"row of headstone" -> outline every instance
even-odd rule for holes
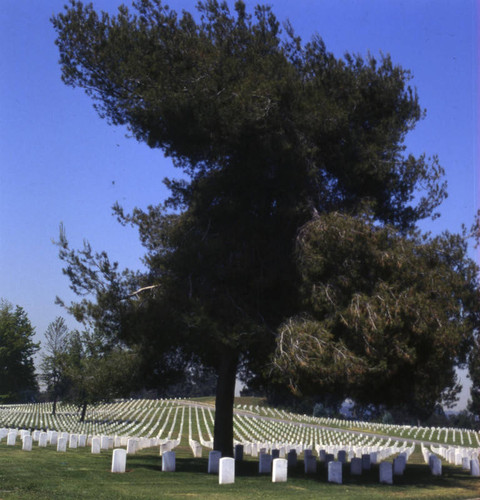
[[[451,464],[462,467],[462,470],[469,471],[472,476],[476,477],[480,477],[479,456],[479,450],[474,448],[455,447],[451,446],[445,447],[432,445],[430,450],[422,444],[422,452],[425,462],[428,463],[434,475],[441,475],[441,461],[438,455]]]

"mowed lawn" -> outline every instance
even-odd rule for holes
[[[127,471],[124,475],[110,473],[112,451],[103,451],[101,455],[92,455],[89,448],[69,450],[65,453],[57,453],[54,447],[41,448],[35,447],[32,452],[23,452],[20,445],[11,448],[3,441],[0,445],[0,499],[33,499],[37,500],[70,499],[164,499],[288,499],[292,498],[313,499],[379,499],[390,498],[413,499],[464,499],[480,498],[480,478],[473,478],[459,467],[443,465],[443,477],[436,478],[431,475],[427,466],[421,463],[420,452],[415,452],[410,459],[404,476],[393,478],[396,484],[392,486],[378,484],[378,468],[374,467],[370,473],[365,474],[360,478],[352,478],[348,472],[348,465],[344,470],[344,485],[327,484],[326,470],[320,465],[316,476],[304,476],[302,459],[295,470],[289,470],[288,483],[272,483],[270,476],[258,474],[258,463],[251,458],[236,464],[236,483],[231,485],[219,485],[217,476],[207,474],[207,458],[193,459],[189,448],[177,447],[177,472],[161,472],[161,460],[156,449],[145,450],[127,458]]]

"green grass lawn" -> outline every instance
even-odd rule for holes
[[[236,464],[236,480],[234,485],[219,485],[217,476],[207,474],[207,458],[193,459],[189,448],[177,448],[177,471],[173,473],[161,473],[161,460],[156,449],[143,450],[136,455],[127,457],[127,473],[114,475],[110,471],[112,451],[104,452],[100,455],[91,455],[89,448],[69,450],[65,453],[57,453],[54,447],[42,448],[35,446],[33,452],[22,452],[20,445],[9,447],[3,441],[0,445],[0,500],[15,499],[51,500],[60,499],[196,499],[288,499],[292,498],[365,499],[371,500],[389,498],[412,499],[465,499],[480,498],[480,478],[473,478],[459,467],[443,465],[443,477],[437,478],[431,476],[418,451],[410,458],[404,477],[394,477],[395,486],[379,485],[377,468],[359,478],[350,476],[346,467],[343,485],[328,484],[326,470],[321,466],[315,476],[305,476],[301,459],[296,470],[289,470],[288,483],[271,483],[271,476],[259,476],[257,461],[249,458],[243,462]]]

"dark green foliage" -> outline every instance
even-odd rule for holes
[[[63,400],[75,403],[82,407],[81,419],[83,422],[87,405],[108,401],[118,397],[128,397],[136,387],[138,364],[136,353],[108,340],[97,330],[81,332],[73,331],[66,333],[62,340],[61,346],[50,359],[57,371],[57,383],[55,395]]]
[[[279,370],[284,374],[290,374],[290,384],[307,391],[340,382],[337,392],[363,403],[383,404],[392,407],[403,401],[412,413],[425,418],[432,412],[436,402],[455,395],[457,383],[454,367],[466,361],[466,354],[472,341],[472,333],[479,325],[477,266],[466,255],[466,245],[462,236],[447,234],[434,238],[422,237],[417,233],[401,234],[391,226],[378,226],[369,216],[354,217],[334,213],[316,217],[300,231],[298,241],[298,257],[302,274],[303,314],[289,320],[280,328],[276,356]]]
[[[200,22],[184,11],[180,17],[158,1],[140,0],[131,11],[121,6],[117,16],[96,13],[93,8],[76,1],[51,20],[56,30],[64,83],[83,88],[95,101],[100,115],[115,125],[126,125],[136,139],[162,151],[185,173],[184,181],[166,180],[172,196],[163,204],[126,215],[118,205],[115,209],[120,221],[137,227],[146,251],[147,273],[120,272],[104,253],[94,255],[88,245],[80,252],[71,251],[62,233],[59,251],[76,292],[88,296],[69,308],[80,319],[93,319],[101,329],[137,346],[156,369],[161,371],[170,355],[180,353],[187,362],[194,356],[218,373],[215,447],[227,455],[232,454],[232,408],[235,377],[239,370],[245,380],[255,377],[260,385],[270,383],[269,366],[278,328],[304,310],[304,294],[295,253],[297,232],[317,214],[341,212],[356,216],[368,209],[376,225],[389,224],[401,232],[413,228],[418,220],[432,215],[446,193],[438,160],[404,155],[404,138],[423,115],[415,90],[408,86],[409,72],[393,64],[388,56],[378,58],[346,55],[344,60],[333,57],[318,36],[304,45],[287,25],[284,32],[269,7],[259,6],[252,17],[241,0],[235,3],[235,12],[214,0],[199,2]],[[363,360],[368,370],[378,362],[377,373],[390,366],[375,352],[372,360]],[[436,386],[450,380],[451,365]],[[394,397],[406,397],[403,387]],[[356,357],[364,355],[359,342]],[[353,288],[355,276],[348,277]]]
[[[38,390],[35,374],[33,359],[34,354],[38,351],[40,345],[33,342],[34,330],[24,310],[19,306],[14,307],[4,300],[0,300],[0,400],[6,403],[30,401],[36,394]]]

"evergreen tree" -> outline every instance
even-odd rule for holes
[[[19,306],[14,307],[7,301],[1,299],[0,304],[0,400],[7,403],[27,402],[37,393],[38,389],[35,372],[33,357],[39,348],[39,344],[33,342],[34,330],[24,310]]]
[[[131,350],[122,348],[118,345],[113,345],[97,330],[81,332],[73,331],[69,333],[65,341],[65,348],[59,357],[61,376],[67,380],[67,389],[62,395],[63,399],[77,404],[81,408],[80,421],[84,422],[88,405],[96,404],[100,402],[108,402],[115,398],[129,396],[135,387],[137,363],[136,354]]]
[[[278,372],[287,377],[290,385],[296,390],[310,391],[327,390],[335,383],[336,393],[352,398],[360,404],[393,407],[401,402],[408,412],[424,420],[431,415],[439,401],[449,406],[455,402],[459,387],[454,367],[466,363],[473,332],[479,325],[479,302],[478,267],[467,255],[466,236],[446,234],[433,238],[416,232],[402,233],[390,226],[378,226],[368,215],[353,217],[338,213],[330,213],[315,218],[303,227],[298,236],[297,253],[302,279],[303,303],[299,314],[284,323],[277,338],[276,360]]]
[[[253,16],[247,13],[244,3],[238,0],[232,13],[227,4],[211,0],[198,3],[199,21],[186,11],[180,16],[156,0],[139,0],[131,11],[122,5],[116,16],[97,14],[92,6],[73,0],[66,10],[52,19],[57,35],[63,81],[68,85],[82,87],[95,101],[96,110],[113,125],[125,125],[136,139],[162,151],[186,174],[186,180],[165,180],[172,194],[165,203],[126,215],[118,205],[115,212],[122,223],[136,226],[146,250],[147,272],[119,272],[104,253],[94,254],[88,245],[78,253],[70,249],[63,231],[58,245],[74,290],[82,295],[91,294],[69,308],[78,318],[94,320],[100,328],[158,357],[181,351],[184,358],[198,357],[203,365],[216,370],[217,380],[214,446],[226,457],[233,453],[233,400],[236,375],[240,372],[245,379],[255,376],[266,381],[279,327],[303,311],[302,276],[294,253],[299,230],[318,214],[338,212],[356,216],[368,209],[376,226],[389,225],[401,232],[411,230],[419,219],[431,216],[446,194],[439,161],[405,154],[404,137],[423,116],[415,90],[408,85],[410,74],[385,56],[379,58],[348,55],[339,60],[329,53],[319,36],[304,44],[287,24],[283,30],[269,7],[258,5]]]

